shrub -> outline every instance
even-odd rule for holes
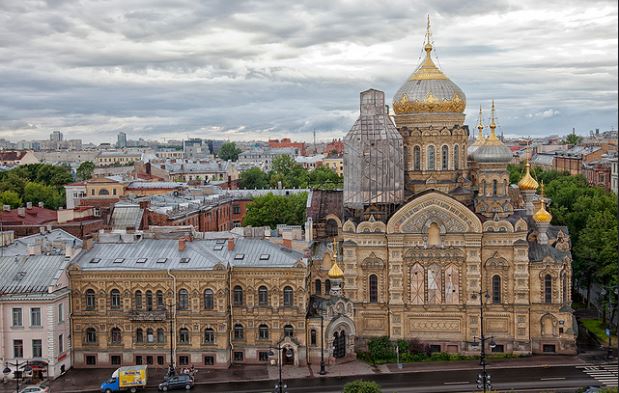
[[[375,382],[372,381],[356,380],[345,385],[344,388],[343,393],[380,393],[382,392],[379,385]]]

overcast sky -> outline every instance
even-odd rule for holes
[[[345,135],[358,115],[359,92],[372,87],[386,92],[390,105],[392,96],[420,61],[427,13],[431,16],[433,39],[440,67],[467,95],[467,124],[475,125],[480,102],[489,110],[491,98],[496,100],[499,129],[507,135],[533,136],[566,132],[575,127],[578,133],[587,133],[590,129],[617,130],[618,14],[617,1],[461,0],[392,0],[387,2],[356,0],[269,1],[141,0],[0,0],[0,136],[13,140],[46,138],[53,129],[63,130],[66,139],[76,138],[96,142],[114,142],[118,131],[126,131],[130,139],[179,139],[187,137],[245,140],[286,136],[310,141],[314,129],[320,141]]]

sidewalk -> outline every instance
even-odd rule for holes
[[[319,376],[320,364],[314,364],[302,367],[285,366],[282,370],[282,377],[286,379],[311,378],[326,378],[346,376],[398,373],[405,373],[444,370],[466,370],[479,368],[479,360],[455,361],[434,361],[403,364],[403,368],[399,369],[396,364],[387,364],[374,367],[364,362],[353,360],[348,362],[326,366],[327,375]],[[200,369],[195,380],[196,385],[203,385],[217,383],[244,382],[266,380],[277,380],[279,371],[277,366],[252,365],[241,366],[235,365],[227,369]],[[100,383],[111,376],[114,369],[72,369],[63,376],[52,382],[51,387],[52,392],[59,393],[98,392]],[[490,360],[487,368],[517,368],[532,367],[573,366],[587,364],[585,360],[578,356],[556,356],[541,355],[529,357],[510,359],[502,359]],[[155,386],[164,378],[165,368],[154,368],[149,368],[149,386]],[[6,384],[0,384],[0,393],[15,392],[15,382],[11,381]]]

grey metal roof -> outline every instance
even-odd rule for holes
[[[2,275],[0,275],[0,295],[24,293],[48,293],[48,287],[56,282],[67,265],[69,261],[62,255],[36,255],[34,256],[8,256],[0,257],[0,271],[2,271]]]
[[[82,240],[61,229],[54,229],[48,232],[31,235],[15,239],[11,245],[4,247],[0,247],[0,256],[22,256],[28,254],[28,245],[33,245],[39,243],[50,246],[49,252],[52,253],[64,254],[64,250],[54,250],[54,245],[58,245],[60,243],[68,244],[75,248],[82,248]]]
[[[112,229],[117,230],[124,230],[128,228],[139,228],[142,218],[143,214],[143,210],[138,204],[117,203],[114,207],[111,219],[111,223]]]
[[[74,260],[83,270],[211,270],[218,264],[222,264],[225,268],[228,264],[234,267],[291,267],[304,258],[302,253],[283,248],[268,241],[259,239],[235,239],[235,247],[233,251],[228,251],[227,240],[219,239],[185,241],[185,251],[179,251],[179,241],[172,239],[142,239],[132,243],[96,243],[92,249],[83,252]]]

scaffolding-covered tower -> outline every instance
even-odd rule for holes
[[[372,89],[360,93],[360,116],[344,139],[344,208],[356,215],[376,211],[377,219],[382,218],[380,212],[387,216],[394,207],[402,203],[404,198],[404,176],[403,139],[390,118],[385,103],[384,92]]]

